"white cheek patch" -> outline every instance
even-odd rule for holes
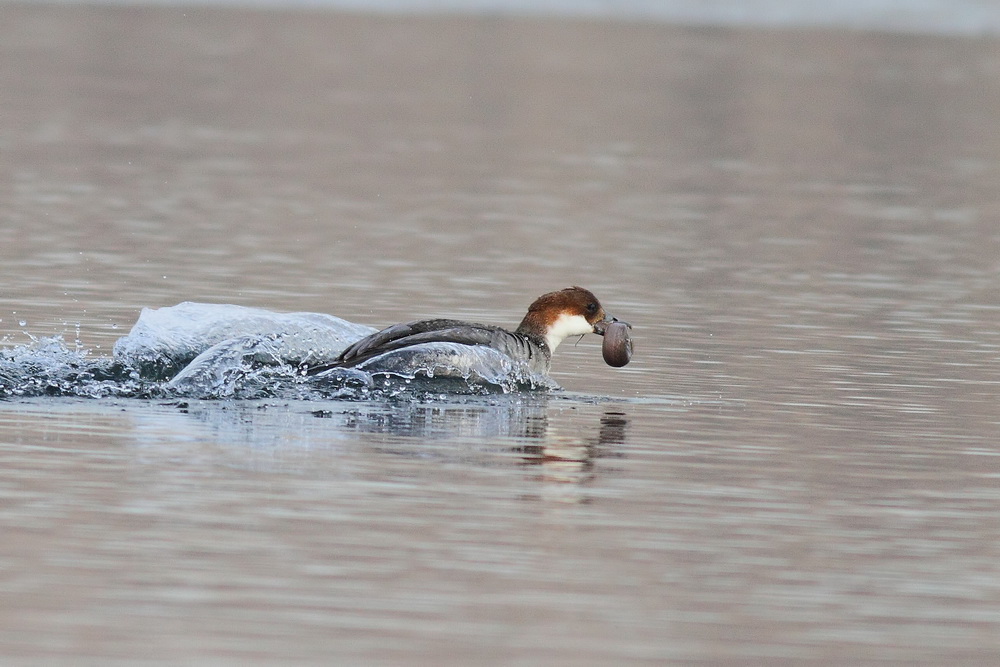
[[[545,336],[546,342],[551,352],[554,351],[559,344],[566,338],[570,336],[578,336],[593,332],[593,325],[580,315],[571,315],[563,312],[548,329]]]

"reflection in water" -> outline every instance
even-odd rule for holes
[[[301,471],[296,462],[309,451],[329,449],[350,450],[355,442],[374,453],[423,461],[427,464],[455,464],[507,468],[521,464],[533,472],[529,478],[543,485],[522,497],[584,503],[587,497],[582,487],[594,480],[597,459],[623,457],[629,421],[627,402],[581,402],[566,396],[505,396],[470,398],[459,403],[424,404],[405,401],[382,403],[330,403],[319,409],[312,403],[277,405],[260,402],[223,403],[199,401],[163,403],[157,411],[131,411],[136,445],[147,462],[184,455],[178,444],[208,440],[223,448],[230,465],[262,471]],[[565,485],[577,488],[553,488]]]
[[[234,455],[244,453],[259,466],[254,453],[266,448],[268,465],[282,462],[282,450],[312,448],[331,439],[352,440],[359,435],[376,452],[442,463],[475,463],[488,466],[510,466],[516,460],[539,471],[535,479],[545,482],[583,484],[593,479],[596,458],[622,457],[628,424],[627,403],[613,402],[590,422],[592,409],[602,404],[589,401],[584,403],[562,396],[519,396],[475,397],[459,402],[426,404],[407,401],[333,404],[318,409],[308,403],[292,404],[291,408],[260,403],[250,405],[207,402],[181,402],[163,405],[193,419],[181,429],[174,423],[169,430],[190,432],[192,423],[209,428],[211,440],[225,444]],[[162,413],[154,415],[150,423],[142,413],[136,419],[137,435],[148,429],[156,440],[165,430]],[[578,412],[570,422],[552,414],[569,405]],[[293,440],[286,437],[291,430],[297,435]]]
[[[532,425],[543,442],[539,444],[528,444],[516,450],[522,454],[525,464],[539,466],[540,470],[539,479],[543,481],[581,484],[592,479],[595,459],[623,455],[618,445],[624,445],[628,421],[626,414],[620,407],[605,410],[600,419],[600,425],[596,435],[581,434],[577,436],[549,435],[545,427],[544,418],[537,424]]]
[[[572,490],[543,489],[540,497],[568,502],[584,502],[586,497],[578,487],[594,478],[595,459],[623,455],[618,445],[624,445],[628,419],[621,403],[605,410],[598,425],[574,424],[573,434],[566,433],[566,429],[550,427],[549,416],[551,405],[547,397],[494,401],[482,406],[432,406],[405,404],[392,405],[388,411],[382,405],[371,409],[351,410],[344,416],[343,427],[366,433],[378,433],[418,440],[452,438],[482,442],[494,442],[498,439],[511,445],[503,447],[509,452],[520,456],[524,465],[538,467],[536,479],[544,483],[576,485]],[[404,448],[381,446],[380,451],[409,456],[422,456],[418,445]]]

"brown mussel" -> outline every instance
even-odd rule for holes
[[[629,363],[633,350],[632,340],[629,333],[630,325],[623,322],[615,321],[606,326],[603,338],[602,352],[605,362],[609,365],[615,367],[622,367]]]

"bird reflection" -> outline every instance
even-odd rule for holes
[[[211,441],[239,450],[233,460],[238,467],[268,468],[296,464],[297,456],[284,457],[281,452],[348,447],[353,451],[443,463],[490,467],[520,467],[534,480],[545,482],[523,498],[587,503],[584,490],[597,473],[596,459],[622,457],[629,426],[628,403],[593,397],[514,395],[510,396],[469,397],[441,403],[394,401],[357,403],[331,402],[304,411],[266,403],[183,402],[164,404],[170,410],[136,418],[138,431],[148,430],[148,442],[159,443],[165,430],[196,442],[209,437],[198,428],[209,428]],[[248,452],[259,452],[267,456],[248,456]],[[184,422],[176,422],[177,415],[184,415]]]
[[[620,410],[606,410],[600,420],[600,425],[595,435],[586,436],[561,434],[555,429],[550,433],[548,429],[541,428],[534,437],[540,442],[523,445],[518,449],[525,465],[539,466],[541,479],[548,482],[581,484],[593,478],[595,459],[610,456],[620,456],[620,452],[615,446],[623,444],[628,421],[624,412]]]
[[[537,471],[537,479],[551,483],[581,485],[593,479],[596,458],[621,456],[620,446],[624,444],[629,421],[621,403],[606,407],[597,424],[581,427],[580,420],[587,411],[552,410],[562,406],[546,398],[526,399],[494,400],[476,403],[429,405],[425,404],[359,405],[340,415],[343,428],[359,432],[394,436],[377,447],[381,451],[409,457],[428,455],[422,448],[414,448],[412,439],[440,441],[454,439],[470,441],[480,450],[495,453],[499,449],[516,456],[519,463]],[[468,450],[462,450],[461,456],[467,461]],[[497,464],[496,457],[489,457],[490,464]],[[441,456],[441,449],[436,447],[434,455]]]

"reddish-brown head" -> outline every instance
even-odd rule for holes
[[[604,325],[610,321],[599,301],[590,291],[580,287],[572,287],[542,295],[532,303],[517,330],[518,333],[542,338],[552,351],[568,336],[596,333],[603,335]]]

